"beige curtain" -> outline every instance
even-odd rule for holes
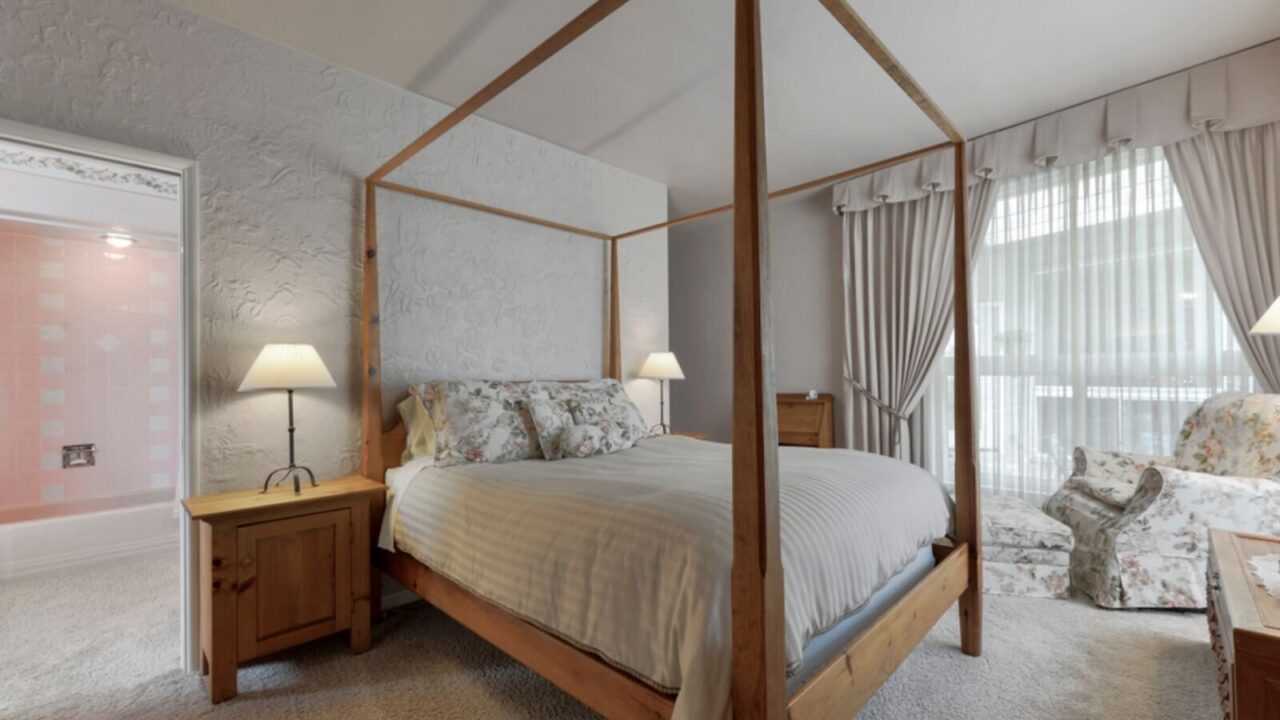
[[[1225,132],[1210,131],[1165,147],[1165,155],[1216,293],[1255,374],[1269,392],[1280,392],[1280,337],[1249,335],[1248,331],[1280,294],[1280,122],[1245,129]]]
[[[844,396],[847,447],[897,457],[905,457],[911,444],[903,439],[907,419],[920,401],[932,368],[949,339],[953,318],[954,285],[953,274],[953,191],[940,191],[912,201],[884,204],[870,209],[843,213],[843,258],[845,321]],[[970,257],[974,260],[994,204],[996,181],[983,180],[970,187],[967,212]]]

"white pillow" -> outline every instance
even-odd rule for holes
[[[405,464],[418,457],[433,457],[435,452],[435,434],[433,422],[420,395],[415,392],[396,406],[406,431],[406,445],[400,461]]]

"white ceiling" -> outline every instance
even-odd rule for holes
[[[972,137],[1280,36],[1280,3],[1275,0],[985,0],[976,3],[951,0],[854,0],[854,6],[965,135]],[[669,185],[675,214],[727,202],[731,196],[732,2],[728,0],[634,0],[483,109],[482,116]],[[175,4],[455,106],[591,3],[585,0],[301,0],[169,0]],[[782,187],[941,141],[942,136],[815,0],[763,0],[766,114],[770,187]]]

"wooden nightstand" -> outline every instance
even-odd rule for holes
[[[291,487],[274,488],[265,494],[255,490],[189,498],[182,502],[193,519],[199,521],[200,659],[212,703],[235,697],[237,667],[242,662],[342,630],[349,630],[352,652],[361,653],[370,646],[371,507],[382,502],[386,486],[363,477],[353,476],[328,480],[295,496]]]
[[[706,433],[688,432],[679,432],[673,431],[668,434],[679,436],[687,437],[699,440],[710,440],[710,435]]]
[[[828,448],[834,448],[833,419],[833,409],[834,399],[831,394],[823,393],[813,400],[808,399],[806,394],[778,393],[777,398],[777,425],[780,445],[789,445]]]

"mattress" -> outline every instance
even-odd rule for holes
[[[731,446],[665,435],[622,452],[592,458],[436,467],[420,462],[387,473],[392,495],[380,544],[406,553],[476,594],[598,656],[660,690],[676,694],[674,718],[726,718],[730,689]],[[932,475],[908,463],[857,451],[779,448],[779,488],[788,670],[793,675],[805,665],[805,649],[812,639],[844,622],[949,528],[950,499]]]
[[[812,638],[805,648],[801,667],[787,677],[787,689],[789,694],[794,693],[843,651],[854,638],[866,629],[895,603],[905,595],[935,567],[936,563],[932,548],[927,546],[918,552],[915,558],[874,592],[864,605],[830,629]]]

